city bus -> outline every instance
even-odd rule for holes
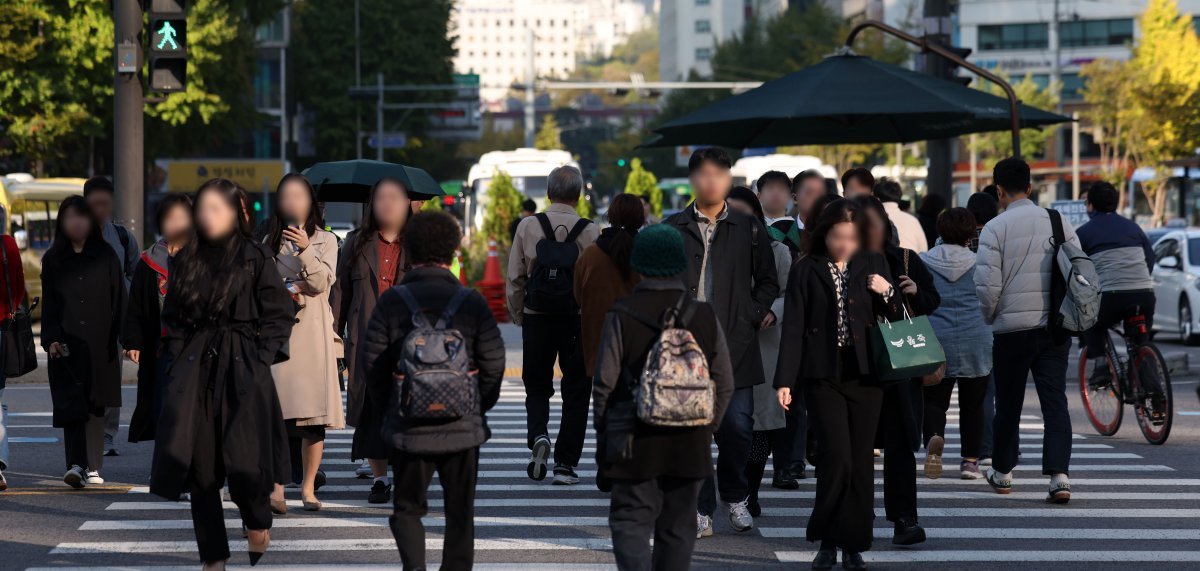
[[[66,197],[82,194],[85,178],[42,178],[23,182],[6,181],[2,203],[6,206],[4,216],[5,232],[11,233],[21,253],[26,289],[30,299],[41,296],[41,258],[53,242],[57,212],[60,204]]]
[[[465,208],[464,217],[467,222],[468,232],[482,228],[488,200],[487,191],[495,172],[502,171],[510,176],[517,191],[524,197],[534,200],[541,211],[547,204],[546,193],[549,173],[555,168],[566,165],[580,167],[567,150],[540,150],[529,148],[520,148],[512,151],[494,151],[483,154],[477,163],[470,168],[465,193],[468,204]]]
[[[789,177],[794,177],[801,172],[807,170],[816,170],[828,179],[835,179],[839,176],[834,167],[823,163],[818,157],[801,155],[771,154],[756,156],[742,157],[734,164],[731,170],[734,185],[743,185],[755,190],[755,184],[760,176],[768,171],[775,170],[784,172]]]

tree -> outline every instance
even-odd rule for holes
[[[1083,66],[1079,73],[1084,80],[1083,99],[1089,105],[1082,114],[1095,131],[1095,139],[1100,148],[1101,178],[1120,188],[1126,179],[1126,169],[1133,161],[1132,153],[1135,145],[1130,144],[1134,134],[1130,132],[1138,126],[1126,124],[1130,118],[1128,113],[1133,93],[1132,77],[1125,61],[1098,59]],[[1121,193],[1122,207],[1125,199],[1125,193]]]
[[[1034,82],[1028,73],[1020,82],[1010,83],[1018,99],[1024,104],[1041,109],[1053,109],[1058,105],[1060,86],[1052,83],[1043,89]],[[975,139],[975,145],[971,148],[978,152],[981,160],[989,164],[1012,155],[1011,130],[979,134]],[[1047,141],[1053,136],[1053,129],[1026,128],[1020,130],[1021,142],[1021,156],[1029,158],[1044,156]],[[977,89],[1004,98],[1003,92],[995,83],[981,80],[975,84]]]
[[[650,202],[652,216],[660,217],[662,213],[662,202],[663,198],[661,189],[657,186],[657,180],[654,174],[644,169],[640,158],[634,158],[631,165],[631,169],[625,184],[624,192],[645,198]]]
[[[535,148],[539,150],[558,150],[562,149],[562,145],[558,123],[553,114],[545,115],[541,126],[535,136]]]
[[[511,244],[511,237],[509,233],[511,222],[519,216],[522,197],[514,185],[511,176],[498,169],[493,175],[487,190],[488,203],[485,214],[483,226],[483,235],[498,242],[505,252]]]
[[[583,218],[592,219],[595,214],[595,209],[591,198],[586,191],[580,193],[581,194],[580,198],[575,207],[575,210],[578,215]]]

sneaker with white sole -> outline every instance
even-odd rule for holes
[[[1011,493],[1012,489],[1012,482],[1011,478],[1007,479],[1002,479],[997,471],[993,468],[989,468],[985,478],[987,482],[993,489],[997,493],[1003,495],[1007,495]]]
[[[735,531],[742,532],[750,530],[753,526],[753,517],[748,510],[748,498],[738,502],[732,502],[726,504],[729,511],[729,520]]]
[[[963,480],[973,480],[982,479],[983,475],[979,468],[977,461],[963,460],[960,464],[960,478]]]
[[[1057,504],[1065,504],[1069,502],[1071,497],[1070,485],[1068,481],[1056,482],[1052,481],[1048,493],[1047,502]]]
[[[578,484],[580,480],[573,467],[566,465],[556,464],[553,470],[553,474],[552,485],[573,485]]]
[[[0,491],[3,491],[7,489],[7,481],[3,473],[3,468],[0,468]]]
[[[105,480],[99,475],[98,471],[90,469],[86,471],[86,483],[89,485],[97,485],[105,483]]]
[[[359,479],[363,479],[368,478],[373,476],[373,470],[368,460],[364,460],[355,470],[355,477]]]
[[[935,434],[930,439],[926,446],[927,451],[924,463],[924,470],[925,476],[929,479],[939,479],[943,471],[942,456],[944,449],[944,438],[940,435]]]
[[[528,477],[535,481],[541,481],[546,477],[547,471],[547,466],[551,448],[551,442],[547,435],[541,435],[536,438],[531,449],[531,456],[527,468],[527,473]]]
[[[978,465],[984,467],[990,467],[992,464],[992,457],[983,457],[978,460]]]
[[[66,484],[74,488],[79,489],[86,486],[86,475],[84,469],[77,465],[72,465],[70,469],[65,474],[63,479]]]
[[[713,534],[713,526],[712,528],[713,521],[711,516],[701,514],[697,512],[697,527],[696,538],[699,539],[705,537],[711,537]]]

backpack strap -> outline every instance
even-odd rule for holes
[[[663,328],[660,324],[645,317],[632,310],[622,303],[619,302],[613,305],[612,311],[623,314],[631,318],[635,321],[655,332],[660,332]]]
[[[466,288],[459,288],[447,303],[438,321],[434,327],[439,330],[448,329],[453,319],[471,290]]]
[[[415,328],[422,328],[429,327],[428,321],[415,297],[407,286],[401,285],[395,287],[411,314],[412,323]]]
[[[1065,241],[1065,234],[1060,213],[1056,210],[1052,209],[1046,209],[1049,216],[1052,228],[1052,233],[1053,245],[1057,254],[1057,251]]]
[[[592,224],[591,219],[580,218],[575,224],[568,234],[564,242],[569,243],[575,242],[588,225]]]
[[[1067,284],[1064,277],[1058,267],[1058,255],[1065,240],[1065,234],[1060,213],[1053,209],[1046,209],[1051,223],[1052,231],[1052,236],[1051,240],[1053,249],[1051,262],[1052,268],[1050,274],[1051,281],[1050,286],[1050,301],[1048,327],[1053,331],[1059,326],[1061,319],[1058,311],[1066,297]]]
[[[548,216],[546,213],[539,213],[535,215],[543,231],[546,239],[553,241],[557,241],[553,226],[552,226]]]
[[[130,242],[130,237],[127,229],[121,225],[113,223],[114,226],[117,232],[120,242],[125,250],[129,250],[128,249]],[[124,254],[121,256],[124,257]]]

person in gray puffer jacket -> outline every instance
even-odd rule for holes
[[[1008,158],[997,163],[992,173],[1004,212],[986,224],[980,236],[974,280],[984,321],[992,325],[996,407],[993,429],[994,447],[993,464],[985,478],[997,493],[1010,494],[1012,487],[1012,471],[1018,460],[1018,430],[1027,380],[1032,372],[1044,419],[1043,474],[1052,477],[1047,500],[1053,503],[1067,503],[1071,497],[1068,479],[1072,437],[1065,383],[1070,339],[1053,333],[1049,327],[1052,272],[1057,271],[1049,212],[1030,201],[1031,179],[1029,165],[1020,159]],[[1069,222],[1063,219],[1064,240],[1078,246],[1078,239]]]
[[[985,395],[992,366],[992,331],[980,318],[980,303],[974,289],[975,254],[968,247],[975,238],[975,218],[969,210],[959,207],[943,212],[937,220],[938,245],[920,256],[929,271],[942,302],[928,317],[946,355],[946,372],[940,384],[924,387],[924,412],[923,433],[925,446],[929,452],[926,458],[926,477],[937,477],[929,471],[933,450],[940,452],[944,444],[946,417],[954,387],[958,385],[958,397],[960,409],[961,451],[960,478],[965,479],[982,479],[978,464],[981,453]]]

